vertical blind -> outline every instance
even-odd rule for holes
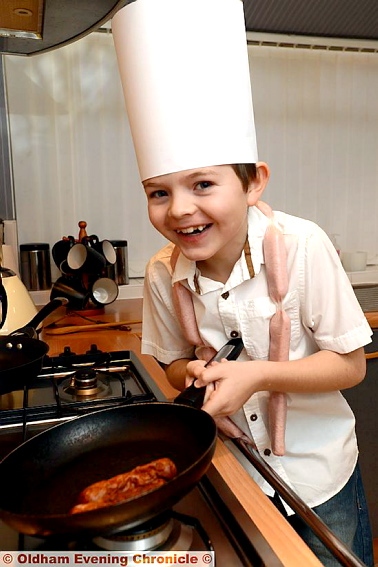
[[[130,277],[142,276],[147,259],[166,242],[149,224],[144,194],[140,183],[124,103],[111,34],[93,33],[77,42],[52,52],[28,58],[5,56],[5,63],[13,161],[16,211],[20,242],[55,242],[69,233],[77,236],[79,220],[87,220],[89,233],[103,238],[128,240]],[[375,218],[378,211],[378,104],[378,57],[375,53],[349,52],[252,46],[249,50],[259,157],[271,166],[271,180],[264,198],[275,208],[314,220],[330,234],[336,233],[342,249],[367,250],[371,258],[378,253],[378,230]]]
[[[120,83],[112,37],[104,34],[95,33],[75,43],[57,50],[25,59],[14,56],[6,56],[6,73],[9,105],[17,220],[20,243],[31,242],[48,242],[51,246],[65,235],[78,236],[78,221],[86,220],[88,234],[96,234],[101,239],[124,239],[128,240],[129,272],[131,277],[141,276],[149,256],[166,242],[149,224],[143,188],[140,182]]]
[[[260,158],[270,162],[273,177],[266,195],[276,208],[313,220],[322,226],[329,234],[336,233],[342,249],[367,250],[371,256],[378,252],[378,238],[376,218],[378,211],[378,57],[376,53],[350,52],[264,47],[251,51],[251,68]]]

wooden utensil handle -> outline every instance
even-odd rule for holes
[[[93,324],[83,325],[75,325],[63,327],[51,328],[45,328],[44,331],[47,335],[56,335],[69,334],[86,331],[101,330],[105,328],[128,326],[135,324],[140,324],[142,320],[128,320],[115,322]]]

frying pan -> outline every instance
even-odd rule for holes
[[[23,388],[24,384],[31,380],[40,372],[43,362],[43,358],[48,351],[48,345],[44,342],[36,338],[37,334],[36,330],[38,326],[49,314],[68,301],[64,298],[56,298],[44,306],[26,326],[13,332],[9,335],[0,337],[0,395],[2,395]]]
[[[76,418],[42,432],[21,445],[7,456],[0,464],[0,476],[4,489],[0,494],[0,518],[21,533],[43,536],[55,534],[77,534],[81,533],[102,534],[112,533],[127,525],[127,530],[146,522],[170,508],[194,487],[209,467],[215,450],[217,431],[216,424],[211,416],[195,406],[202,406],[204,389],[191,387],[176,398],[175,403],[163,402],[154,402],[131,405],[102,410]],[[69,514],[70,509],[76,504],[79,492],[92,483],[117,475],[161,457],[168,457],[176,464],[178,475],[158,489],[128,501],[78,514]],[[233,339],[218,352],[220,358],[237,358],[242,348],[241,340]]]
[[[3,489],[0,495],[0,516],[3,521],[21,533],[42,536],[54,534],[77,534],[81,533],[100,534],[112,533],[125,524],[130,529],[147,521],[170,508],[180,499],[189,492],[205,473],[211,462],[216,442],[216,425],[210,415],[197,408],[166,402],[151,402],[102,410],[73,419],[41,433],[27,441],[12,452],[0,463],[0,473]],[[114,476],[161,457],[169,457],[176,465],[178,473],[175,478],[156,490],[122,503],[78,514],[70,514],[69,510],[75,504],[80,491],[94,482]]]

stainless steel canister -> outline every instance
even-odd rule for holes
[[[50,248],[48,243],[28,243],[20,245],[21,278],[27,289],[32,291],[43,290],[51,289],[51,273]]]
[[[115,281],[119,285],[125,285],[129,284],[128,261],[128,255],[127,240],[110,240],[110,241],[114,248],[116,253],[116,260],[114,264],[107,266],[106,270],[107,272],[107,276]]]

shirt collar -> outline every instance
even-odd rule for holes
[[[251,258],[255,275],[259,273],[264,262],[263,251],[263,240],[269,220],[260,210],[254,206],[249,208],[248,213],[248,240],[251,254]],[[172,284],[181,281],[187,281],[190,288],[194,291],[196,290],[196,279],[200,275],[195,262],[187,259],[181,252],[178,257],[175,269],[172,275]],[[249,279],[249,273],[244,253],[243,252],[237,264],[242,264],[238,267],[242,272],[244,280]],[[230,277],[232,280],[232,273]]]

